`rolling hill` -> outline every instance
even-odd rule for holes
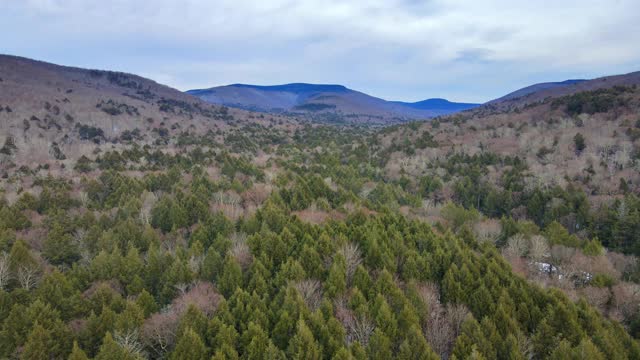
[[[546,99],[564,96],[579,92],[590,91],[617,86],[627,86],[640,84],[640,71],[626,74],[606,76],[588,80],[581,79],[567,80],[559,82],[553,82],[541,83],[528,86],[486,103],[485,106],[504,108],[523,106],[530,104],[542,102]]]
[[[239,84],[187,91],[189,94],[197,96],[210,103],[256,111],[272,113],[291,113],[299,116],[343,122],[390,123],[429,118],[475,107],[479,104],[455,103],[442,99],[430,99],[414,103],[394,101],[388,101],[359,92],[340,85],[324,85],[297,83],[283,85],[265,86]]]
[[[277,125],[283,127],[293,123],[292,119],[272,116],[268,119],[248,111],[209,104],[196,97],[136,75],[113,71],[93,70],[62,66],[15,56],[0,55],[0,141],[6,142],[9,138],[15,148],[10,157],[0,153],[0,166],[15,164],[35,166],[58,160],[59,166],[73,159],[98,152],[109,143],[114,147],[124,141],[133,141],[140,145],[167,142],[174,134],[215,132],[220,143],[229,129],[251,124],[260,125],[278,121]]]
[[[640,359],[638,298],[640,241],[640,175],[640,92],[632,76],[575,85],[587,89],[527,103],[503,102],[426,121],[383,127],[320,124],[301,121],[317,108],[367,103],[376,99],[337,85],[324,87],[321,99],[313,85],[297,84],[263,91],[303,115],[290,117],[225,108],[131,74],[64,67],[16,57],[1,56],[0,69],[0,358],[225,358],[341,358],[458,359],[591,358]],[[389,108],[448,109],[456,105],[437,99],[414,104],[387,103]],[[291,94],[307,99],[298,104]]]

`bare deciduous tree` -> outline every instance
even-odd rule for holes
[[[217,308],[222,298],[222,296],[218,293],[213,285],[209,282],[200,281],[194,284],[183,292],[181,295],[172,302],[171,307],[174,311],[180,314],[184,312],[191,305],[193,305],[201,311],[207,316],[209,316],[213,314]]]
[[[546,258],[550,255],[550,251],[547,240],[546,238],[540,235],[532,235],[529,241],[528,257],[532,260],[537,262],[541,261]]]
[[[163,312],[154,314],[145,321],[142,327],[142,339],[145,344],[155,356],[162,358],[169,352],[175,343],[176,337],[176,333],[180,317],[176,312],[170,310]]]
[[[508,239],[507,246],[503,249],[503,253],[505,257],[523,257],[527,253],[528,247],[527,241],[523,234],[516,234]]]
[[[621,274],[624,280],[628,281],[630,276],[632,272],[636,267],[638,262],[637,257],[630,255],[625,255],[620,253],[612,252],[607,252],[606,256],[609,261],[614,268]]]
[[[245,270],[252,264],[253,258],[249,247],[246,242],[247,236],[243,233],[235,233],[230,236],[232,244],[229,250],[231,256],[234,257],[243,270]]]
[[[357,244],[352,243],[348,243],[340,248],[337,252],[343,256],[346,262],[347,269],[346,273],[347,277],[347,282],[350,283],[353,276],[357,268],[362,262],[361,252]]]
[[[144,348],[140,340],[139,333],[137,329],[133,330],[129,330],[125,332],[116,331],[114,334],[114,339],[118,345],[120,345],[128,354],[139,357],[145,358]]]
[[[194,255],[189,258],[188,264],[189,268],[192,272],[197,274],[200,270],[204,261],[204,256],[202,255]]]
[[[479,222],[474,225],[474,232],[478,241],[482,242],[486,242],[495,243],[499,236],[502,230],[502,227],[499,220],[493,219],[488,219],[483,221]]]
[[[4,289],[7,285],[11,278],[10,266],[10,262],[9,255],[5,252],[4,251],[0,257],[0,290]]]
[[[589,304],[593,306],[598,309],[602,313],[604,313],[611,296],[609,289],[607,288],[596,287],[589,286],[580,290],[582,294]]]
[[[296,289],[303,299],[308,307],[314,312],[320,306],[322,299],[322,286],[320,281],[312,279],[308,279],[304,280],[293,283],[293,287]]]
[[[140,211],[140,217],[141,221],[145,224],[149,224],[151,220],[151,211],[158,198],[153,192],[145,191],[142,195],[142,205]]]
[[[569,262],[576,252],[576,249],[568,247],[561,245],[553,245],[550,252],[551,260],[554,265],[560,266],[565,263]]]
[[[38,266],[26,264],[24,265],[19,265],[19,266],[16,272],[16,277],[22,288],[26,290],[30,290],[34,288],[37,284],[40,278],[40,270]]]
[[[187,289],[166,308],[162,311],[154,314],[145,321],[142,327],[141,338],[143,343],[153,354],[156,357],[162,358],[171,350],[175,343],[176,337],[176,333],[180,319],[189,306],[194,306],[200,310],[207,317],[211,316],[217,308],[222,298],[217,292],[212,284],[208,282],[197,282]]]
[[[365,316],[361,317],[357,316],[347,308],[345,299],[338,299],[335,303],[335,317],[341,322],[345,329],[347,334],[346,338],[348,345],[356,341],[366,347],[375,328],[375,326],[369,318]]]
[[[444,306],[439,302],[440,295],[438,285],[430,283],[425,283],[418,286],[418,293],[423,302],[428,306],[429,315],[425,324],[423,325],[425,336],[433,349],[444,359],[448,359],[453,349],[454,341],[461,332],[462,324],[470,312],[464,305],[455,305],[449,304]]]

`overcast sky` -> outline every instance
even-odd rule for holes
[[[0,52],[67,65],[132,72],[183,90],[236,83],[269,84],[300,82],[341,84],[385,99],[413,101],[434,97],[444,97],[455,101],[483,102],[532,83],[617,74],[640,70],[640,0],[544,0],[530,1],[508,0],[255,0],[0,0]]]

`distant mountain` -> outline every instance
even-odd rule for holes
[[[187,93],[213,104],[219,104],[249,110],[273,113],[290,113],[320,119],[351,122],[386,123],[428,118],[440,115],[444,115],[478,106],[478,104],[456,103],[441,99],[430,99],[414,103],[394,101],[388,101],[359,92],[340,85],[294,83],[282,85],[266,86],[239,84],[187,91]]]
[[[415,109],[436,111],[449,112],[455,112],[462,111],[473,108],[479,106],[479,104],[471,103],[463,103],[451,102],[445,99],[438,98],[434,98],[412,103],[394,101],[394,103],[399,104],[410,107]]]

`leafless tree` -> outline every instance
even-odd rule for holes
[[[611,306],[609,316],[612,318],[622,322],[635,314],[640,307],[640,285],[633,283],[624,282],[614,285],[611,289],[612,298],[611,299]]]
[[[78,195],[80,201],[83,207],[87,207],[89,202],[89,200],[88,193],[84,191],[80,191]]]
[[[607,303],[610,301],[611,294],[608,288],[605,288],[588,286],[580,290],[582,294],[589,304],[593,306],[598,309],[601,313],[605,313],[607,307]]]
[[[503,251],[505,257],[523,257],[527,253],[528,247],[527,241],[523,234],[516,234],[508,239],[507,245]]]
[[[499,236],[502,230],[502,227],[499,220],[493,219],[488,219],[483,221],[482,221],[475,224],[473,229],[477,239],[481,242],[486,242],[495,243]]]
[[[180,282],[173,285],[173,287],[179,291],[180,295],[184,295],[187,291],[190,285],[189,283]]]
[[[157,196],[154,193],[145,191],[142,195],[142,205],[140,211],[140,217],[141,221],[145,224],[149,224],[151,220],[151,211],[153,207],[157,200]]]
[[[566,263],[569,262],[576,252],[576,249],[568,247],[561,245],[553,245],[550,252],[551,260],[554,265],[561,266]]]
[[[454,331],[445,311],[440,307],[438,308],[430,309],[429,314],[428,321],[425,327],[425,337],[435,352],[440,355],[441,358],[446,359],[449,357],[452,347],[454,339],[453,335]]]
[[[374,323],[365,316],[357,316],[347,308],[345,299],[338,299],[335,303],[335,317],[341,322],[345,329],[347,334],[346,338],[348,344],[358,341],[357,342],[366,347],[375,328]]]
[[[540,235],[533,235],[529,240],[528,257],[532,260],[538,262],[546,258],[550,255],[550,251],[547,240],[546,238]]]
[[[163,312],[154,314],[143,323],[142,330],[142,339],[144,343],[156,357],[163,358],[172,348],[175,343],[176,337],[176,333],[180,317],[176,312],[170,310]]]
[[[356,341],[366,347],[368,345],[375,326],[371,320],[365,316],[359,317],[355,315],[347,308],[338,308],[337,311],[336,316],[340,321],[346,330],[347,332],[347,343],[351,344]]]
[[[4,251],[0,257],[0,290],[4,289],[7,285],[11,278],[10,266],[10,262],[9,255],[5,252]]]
[[[79,251],[81,257],[80,262],[84,265],[88,265],[91,260],[91,254],[87,245],[85,241],[87,230],[80,228],[73,233],[73,241],[74,245]]]
[[[322,286],[320,281],[312,279],[308,279],[304,280],[293,283],[293,287],[296,289],[303,299],[308,307],[314,312],[320,306],[322,299]]]
[[[616,270],[622,275],[623,279],[629,281],[628,277],[636,266],[637,266],[638,260],[636,256],[629,255],[625,255],[620,253],[612,252],[607,252],[606,256],[609,261]]]
[[[189,258],[188,264],[189,268],[192,272],[197,274],[200,270],[204,261],[204,256],[202,255],[194,255]]]
[[[418,293],[422,301],[427,305],[429,309],[440,305],[440,291],[438,285],[434,283],[423,283],[418,286]]]
[[[180,314],[181,314],[191,305],[193,305],[201,311],[207,316],[209,316],[213,314],[217,308],[222,298],[222,297],[216,290],[212,283],[201,281],[194,284],[187,289],[177,298],[172,302],[171,306],[172,310]]]
[[[461,332],[462,324],[470,311],[463,305],[453,305],[449,304],[445,306],[439,302],[440,295],[438,285],[431,283],[419,284],[418,293],[423,302],[427,305],[429,314],[426,323],[423,325],[425,336],[432,347],[443,359],[448,359],[453,349],[454,341]]]
[[[145,358],[145,354],[143,345],[140,341],[139,333],[137,329],[124,332],[116,331],[114,334],[114,338],[115,342],[123,348],[128,354],[138,357]]]
[[[341,247],[337,252],[343,256],[346,262],[347,272],[346,270],[347,280],[349,284],[357,268],[362,262],[361,252],[357,244],[352,243],[348,243]]]
[[[40,270],[37,266],[25,264],[26,265],[19,265],[19,266],[16,272],[16,276],[21,287],[26,290],[30,290],[36,286],[40,278]]]
[[[161,312],[154,314],[145,321],[142,327],[141,337],[144,344],[155,357],[163,358],[174,345],[176,338],[176,333],[180,318],[189,306],[194,306],[201,311],[207,317],[211,316],[217,308],[222,298],[217,292],[212,284],[208,282],[198,282],[184,289],[183,293]]]
[[[450,323],[451,322],[454,333],[455,339],[461,333],[462,329],[462,325],[466,319],[470,312],[467,307],[461,304],[453,304],[455,305],[448,304],[446,309]]]
[[[246,242],[247,235],[243,233],[234,233],[231,237],[232,244],[229,250],[231,257],[232,255],[244,271],[252,264],[253,258],[249,247]]]

